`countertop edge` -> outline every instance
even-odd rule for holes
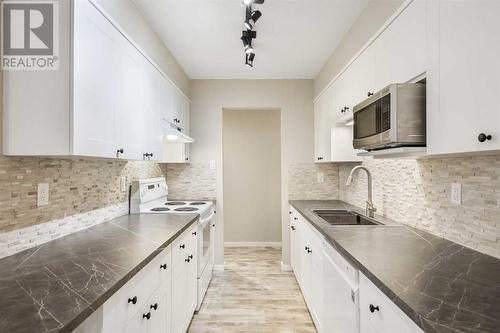
[[[332,246],[347,260],[360,271],[373,283],[402,311],[419,327],[425,332],[432,333],[440,333],[430,325],[424,325],[427,320],[403,301],[386,285],[379,279],[367,268],[362,264],[334,239],[324,232],[322,228],[308,218],[306,214],[302,210],[295,202],[297,200],[288,200],[289,204],[299,212],[309,223],[311,225],[322,234],[325,239]],[[403,225],[397,227],[408,228],[410,227]],[[348,204],[344,203],[347,210]]]
[[[87,319],[95,312],[120,289],[129,281],[141,270],[146,266],[175,240],[179,236],[195,223],[200,218],[199,214],[197,214],[191,221],[187,223],[176,233],[163,243],[122,278],[118,281],[100,297],[80,312],[77,316],[60,328],[56,330],[59,333],[70,333]],[[107,222],[113,224],[112,220]]]

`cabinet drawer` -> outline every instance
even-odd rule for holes
[[[186,231],[173,242],[172,247],[172,265],[175,266],[185,260],[191,255],[196,256],[196,245],[197,235],[193,235],[197,229],[196,223],[192,228]]]
[[[170,246],[158,255],[108,300],[103,306],[103,328],[102,332],[117,332],[124,328],[126,321],[138,313],[140,309],[144,307],[147,301],[155,290],[168,281],[171,274],[171,253]]]
[[[394,332],[403,333],[423,333],[423,331],[400,309],[367,278],[362,274],[360,274],[360,307],[361,329],[361,333],[371,332],[375,331],[381,333],[390,333]]]

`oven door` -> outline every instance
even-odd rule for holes
[[[213,237],[211,230],[212,230],[212,222],[216,212],[212,209],[209,216],[199,222],[198,227],[198,259],[198,278],[202,276],[203,271],[213,256],[213,243],[211,238]]]
[[[381,147],[391,143],[391,112],[395,111],[391,102],[392,93],[393,89],[389,86],[363,102],[355,106],[354,110],[353,143],[354,149],[362,149],[369,150]]]

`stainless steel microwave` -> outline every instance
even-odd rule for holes
[[[353,110],[354,123],[353,130],[353,144],[354,148],[368,151],[389,148],[407,146],[426,146],[426,87],[424,83],[408,83],[406,84],[392,84],[373,95],[361,103],[355,106]]]

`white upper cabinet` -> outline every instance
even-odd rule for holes
[[[15,155],[86,156],[93,157],[157,160],[161,159],[164,120],[179,119],[178,127],[188,128],[189,118],[189,101],[161,71],[128,39],[108,19],[90,0],[61,1],[59,7],[60,37],[59,71],[9,71],[4,74],[4,155]]]
[[[78,1],[74,3],[75,11],[74,24],[73,99],[73,154],[87,156],[116,157],[118,143],[117,120],[116,114],[118,113],[120,105],[120,80],[120,63],[116,61],[120,56],[122,46],[120,42],[122,37],[116,29],[97,11],[87,1]]]
[[[375,62],[375,81],[374,90],[377,91],[393,83],[404,83],[426,72],[426,0],[414,0],[400,14],[373,43]]]
[[[376,87],[375,84],[375,51],[373,45],[371,45],[363,51],[362,55],[355,59],[349,67],[347,71],[349,78],[349,80],[352,86],[350,98],[350,106],[349,113],[352,117],[353,107],[358,104],[375,92]]]
[[[428,2],[429,34],[429,49],[430,68],[427,81],[428,95],[428,113],[427,117],[428,153],[437,154],[500,150],[500,33],[500,1],[495,0],[461,1],[437,1]],[[479,134],[491,135],[491,139],[480,143]]]
[[[315,162],[331,162],[331,129],[333,125],[334,108],[333,101],[333,90],[331,87],[319,97],[314,104],[314,124],[315,146]]]

